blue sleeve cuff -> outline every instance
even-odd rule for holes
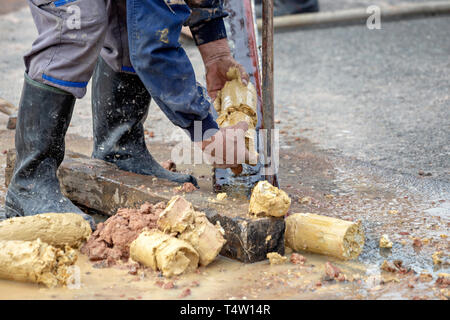
[[[221,39],[226,38],[227,36],[226,30],[223,18],[217,18],[212,20],[211,20],[198,24],[194,26],[190,26],[190,29],[193,36],[195,42],[197,46],[210,42]]]
[[[215,134],[219,129],[219,128],[216,122],[213,118],[210,112],[205,119],[201,121],[193,121],[191,125],[185,129],[190,137],[192,141],[196,142],[206,140]]]

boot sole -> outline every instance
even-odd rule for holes
[[[8,218],[20,217],[24,215],[23,214],[10,206],[8,203],[5,203],[5,216],[6,220]]]

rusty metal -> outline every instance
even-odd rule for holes
[[[263,128],[267,130],[264,141],[264,152],[263,150],[265,169],[265,179],[275,186],[278,186],[277,177],[275,173],[269,172],[269,168],[273,165],[273,146],[274,112],[274,66],[273,43],[274,30],[273,25],[273,0],[263,0],[263,6],[262,19],[263,23],[262,30],[262,70],[263,78],[262,85],[263,89],[262,98],[263,103],[262,107],[263,111]]]

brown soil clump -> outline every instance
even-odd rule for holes
[[[160,214],[165,209],[165,204],[161,202],[154,205],[145,202],[139,209],[119,209],[116,214],[108,219],[103,223],[98,224],[97,229],[81,249],[82,253],[87,255],[91,261],[105,260],[108,265],[112,265],[119,261],[127,261],[129,258],[129,246],[139,235],[145,229],[155,229],[157,226],[157,221]]]
[[[291,263],[296,264],[304,265],[306,261],[306,258],[304,256],[297,253],[293,253],[290,258]]]
[[[333,265],[329,262],[326,262],[325,267],[325,272],[326,276],[327,276],[333,279],[334,278],[338,278],[341,273],[342,273],[341,270],[337,267]]]
[[[164,169],[174,172],[178,171],[176,169],[176,163],[171,160],[166,160],[161,163],[161,165]]]
[[[450,285],[450,274],[445,273],[441,273],[438,275],[438,279],[436,281],[436,285],[437,285],[441,288],[448,288]]]
[[[181,192],[189,193],[194,191],[198,189],[193,185],[193,184],[189,182],[185,182],[182,186],[176,187],[174,188],[174,192],[177,193],[183,193]]]

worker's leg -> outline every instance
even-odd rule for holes
[[[147,116],[151,97],[139,77],[135,74],[130,62],[128,51],[128,40],[126,20],[126,0],[117,0],[109,2],[108,11],[109,18],[108,29],[103,49],[95,71],[92,83],[92,103],[94,143],[93,157],[116,164],[120,169],[141,174],[151,175],[159,178],[181,183],[190,182],[197,185],[195,178],[189,175],[171,172],[163,168],[150,154],[145,143],[143,124]]]
[[[128,29],[131,61],[134,68],[155,101],[168,118],[176,125],[189,131],[193,139],[192,131],[194,127],[194,120],[202,124],[202,133],[209,129],[217,128],[217,124],[213,121],[209,112],[211,105],[205,89],[196,82],[194,70],[184,50],[178,42],[182,25],[190,15],[190,9],[183,1],[175,0],[127,0],[127,7]]]
[[[85,96],[87,84],[90,79],[105,36],[107,17],[106,13],[105,0],[28,0],[30,7],[39,35],[33,44],[32,49],[24,58],[27,73],[31,79],[63,90],[73,94],[77,99]]]
[[[109,0],[107,6],[108,22],[108,26],[102,50],[100,54],[104,61],[111,67],[114,72],[122,72],[135,75],[136,74],[131,64],[129,53],[127,26],[126,0]]]
[[[8,189],[5,205],[7,217],[30,215],[46,212],[82,212],[61,194],[56,172],[64,157],[64,137],[70,122],[76,97],[82,97],[86,91],[86,84],[92,74],[106,28],[106,11],[104,0],[29,0],[30,9],[39,33],[31,51],[25,56],[26,74],[19,109],[15,140],[16,150],[16,160],[14,173]]]

